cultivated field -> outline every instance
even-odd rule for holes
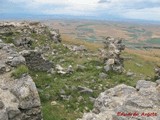
[[[83,40],[91,42],[99,42],[103,41],[105,37],[109,36],[114,37],[118,37],[126,39],[124,41],[124,42],[128,47],[132,47],[151,46],[159,46],[160,44],[160,25],[150,24],[131,23],[115,22],[97,21],[77,20],[49,20],[51,21],[46,21],[45,23],[52,27],[53,25],[54,27],[54,29],[59,29],[62,36],[72,39],[79,40]]]

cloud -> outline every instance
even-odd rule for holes
[[[31,11],[38,10],[38,13],[49,14],[72,14],[72,13],[76,15],[76,14],[79,15],[87,15],[92,14],[92,12],[96,10],[98,5],[98,3],[97,5],[98,0],[9,0],[11,3],[19,5],[25,4],[24,9],[29,9]]]
[[[160,6],[160,1],[158,0],[146,0],[148,1],[144,0],[132,0],[134,1],[128,0],[99,0],[98,2],[99,4],[103,4],[115,6],[128,9],[132,9],[132,8],[136,9],[151,8]]]
[[[1,2],[0,7],[2,11],[0,11],[0,13],[6,11],[6,12],[23,13],[23,12],[31,14],[38,14],[55,15],[55,14],[80,16],[92,16],[99,17],[103,16],[103,18],[112,16],[121,18],[130,19],[138,19],[151,20],[152,17],[154,21],[155,20],[160,20],[159,16],[160,16],[159,12],[160,10],[160,0],[132,0],[134,1],[128,0],[6,0]]]
[[[149,20],[153,20],[160,21],[160,1],[158,0],[133,0],[135,1],[127,0],[99,0],[99,2],[98,3],[107,7],[108,5],[108,10],[111,14],[115,16],[119,16],[123,18],[130,19],[134,19]]]
[[[160,12],[157,11],[160,11],[160,7],[155,7],[157,8],[148,8],[136,10],[135,9],[127,11],[127,12],[122,15],[123,17],[133,19],[149,20],[160,21]]]

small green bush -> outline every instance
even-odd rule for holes
[[[12,76],[17,79],[18,78],[20,78],[23,74],[28,73],[29,70],[27,66],[23,65],[18,66],[12,73]]]

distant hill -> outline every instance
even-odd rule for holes
[[[62,36],[66,36],[76,40],[76,39],[88,41],[93,42],[99,42],[103,41],[106,36],[119,37],[123,38],[125,39],[124,43],[129,47],[133,47],[150,46],[156,46],[160,45],[160,32],[159,34],[160,29],[160,25],[156,24],[143,23],[125,22],[126,23],[121,22],[101,21],[80,20],[50,20],[45,22],[51,26],[49,27],[53,27],[54,25],[54,29],[59,29]]]

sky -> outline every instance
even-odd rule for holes
[[[24,17],[25,15],[36,16],[40,15],[53,16],[68,16],[76,18],[76,17],[98,19],[131,19],[153,21],[159,21],[160,23],[160,0],[0,0],[0,18],[3,19],[3,17],[10,16],[14,16],[15,18]]]

